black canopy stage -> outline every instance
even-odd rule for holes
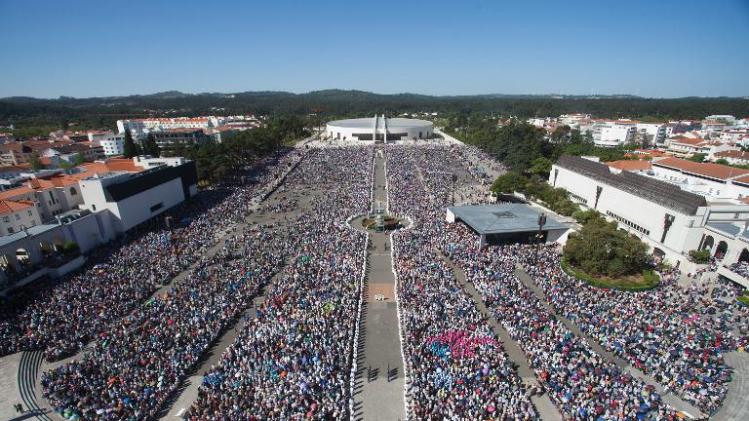
[[[536,243],[540,241],[547,242],[555,242],[566,233],[569,227],[552,216],[541,212],[528,205],[519,203],[506,203],[493,205],[475,205],[448,207],[446,218],[448,222],[463,222],[481,237],[481,244]]]

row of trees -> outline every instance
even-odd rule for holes
[[[360,91],[327,90],[298,94],[283,92],[246,92],[231,94],[185,94],[178,92],[167,92],[151,95],[137,95],[122,97],[37,99],[20,97],[0,99],[0,126],[14,123],[19,130],[46,125],[68,129],[71,122],[79,129],[111,127],[117,119],[143,117],[170,110],[184,110],[188,116],[212,114],[218,107],[230,114],[252,113],[256,114],[301,115],[323,112],[327,115],[371,115],[375,113],[397,114],[418,111],[435,111],[441,115],[479,113],[521,117],[548,116],[579,112],[588,113],[605,118],[628,116],[642,120],[687,119],[700,119],[711,114],[749,115],[749,101],[743,98],[687,98],[659,99],[632,97],[572,97],[479,95],[473,96],[434,96],[410,94],[384,95]]]
[[[548,166],[560,156],[564,154],[573,155],[586,155],[597,156],[606,161],[625,159],[626,150],[622,148],[601,148],[595,146],[590,133],[582,134],[577,130],[573,130],[566,126],[560,128],[555,131],[547,138],[545,130],[537,128],[522,121],[513,119],[507,125],[499,126],[497,119],[485,118],[479,115],[459,116],[449,120],[445,130],[467,143],[475,145],[507,165],[510,169],[522,173],[526,173],[541,162],[549,162]]]
[[[272,118],[265,126],[259,128],[241,132],[219,143],[210,142],[202,145],[194,145],[178,147],[168,152],[174,156],[183,156],[196,162],[198,178],[202,184],[212,184],[220,181],[229,175],[242,169],[259,159],[277,150],[286,144],[309,135],[305,120],[294,116]]]
[[[126,129],[125,134],[123,155],[127,158],[131,158],[140,155],[149,155],[157,157],[161,156],[161,150],[157,143],[153,134],[149,133],[145,141],[140,144],[135,142],[129,129]]]

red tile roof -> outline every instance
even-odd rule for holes
[[[718,152],[714,154],[716,157],[723,158],[731,158],[738,159],[749,160],[749,152],[746,152],[738,150],[730,150]]]
[[[694,146],[698,146],[704,144],[710,144],[705,139],[701,138],[692,138],[683,136],[679,136],[671,139],[671,143],[677,143],[690,145]]]
[[[722,180],[735,179],[733,178],[749,175],[749,170],[745,170],[719,164],[711,163],[699,163],[682,159],[668,157],[653,162],[653,166],[659,166],[679,170],[683,172]]]
[[[0,213],[2,215],[16,212],[27,209],[34,206],[33,202],[27,201],[0,200]]]
[[[616,168],[620,170],[633,172],[650,170],[652,168],[650,160],[619,160],[617,161],[608,162],[607,165],[613,168]]]

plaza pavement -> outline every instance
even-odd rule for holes
[[[360,327],[360,349],[358,370],[356,374],[354,392],[354,410],[353,419],[366,421],[373,420],[393,421],[406,419],[405,408],[405,376],[399,332],[399,324],[395,291],[396,287],[389,234],[370,231],[367,255],[367,269]],[[376,160],[374,180],[374,203],[386,203],[388,199],[385,184],[384,158],[377,156]],[[360,230],[364,230],[361,224],[362,217],[351,221],[352,226]],[[375,295],[383,295],[384,300],[376,300]]]

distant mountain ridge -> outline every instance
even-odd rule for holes
[[[188,116],[218,114],[241,114],[250,113],[268,115],[293,114],[298,115],[321,114],[323,120],[351,116],[367,116],[375,113],[391,115],[415,112],[461,113],[466,114],[482,113],[497,116],[554,116],[566,113],[586,113],[605,118],[626,117],[656,119],[699,119],[711,114],[731,114],[742,117],[749,115],[749,101],[745,98],[700,98],[696,97],[664,99],[639,97],[632,95],[520,95],[498,94],[435,96],[412,93],[381,94],[358,90],[326,89],[303,93],[295,93],[283,91],[250,91],[231,93],[206,92],[202,93],[185,93],[173,90],[141,95],[81,98],[65,97],[46,99],[21,96],[0,98],[0,126],[15,124],[21,126],[58,126],[74,122],[79,127],[111,127],[117,119],[153,116]]]
[[[9,102],[61,101],[73,101],[78,100],[83,101],[100,100],[105,101],[139,99],[169,99],[206,96],[211,97],[240,96],[265,96],[316,97],[344,96],[351,97],[413,97],[438,99],[443,98],[559,98],[563,99],[596,98],[645,98],[640,96],[625,94],[597,95],[573,95],[552,93],[548,94],[503,94],[499,93],[481,94],[428,95],[408,92],[389,94],[384,94],[359,90],[325,89],[301,93],[294,93],[286,91],[255,91],[186,93],[176,90],[165,91],[148,94],[138,94],[114,96],[81,97],[63,96],[56,98],[42,98],[22,96],[1,97],[0,101]]]

